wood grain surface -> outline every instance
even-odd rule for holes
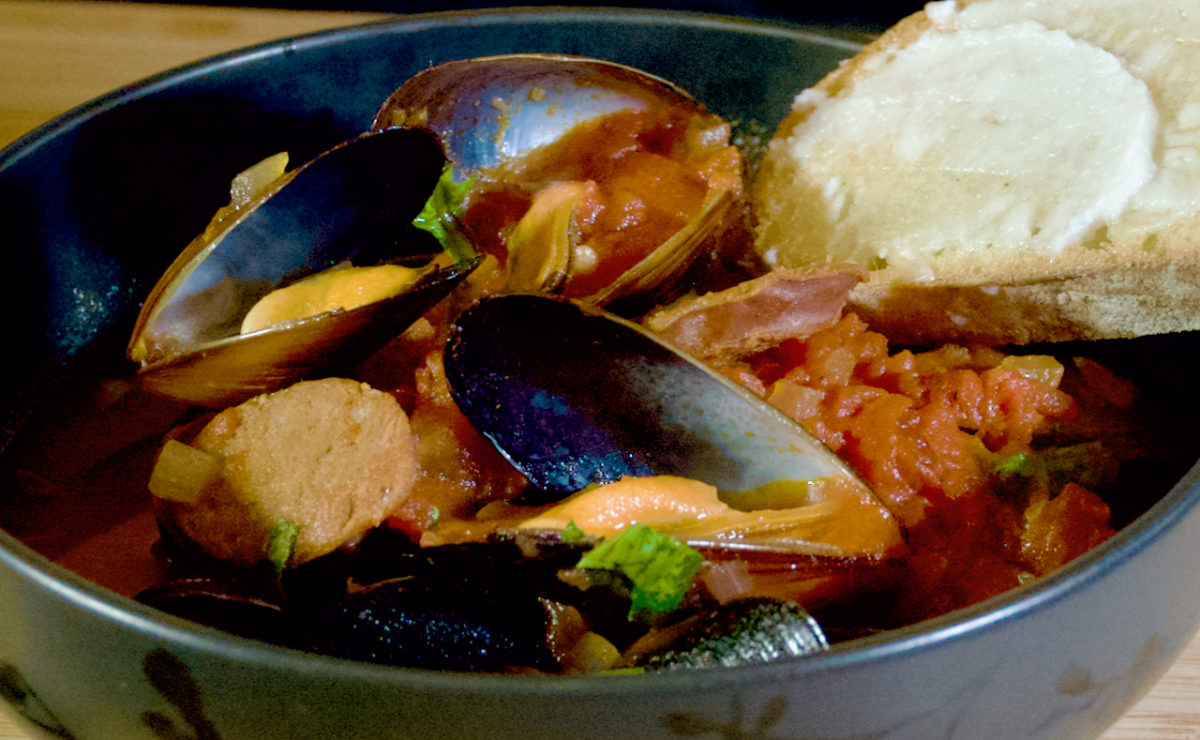
[[[141,78],[202,57],[272,39],[379,19],[387,16],[360,13],[309,12],[53,0],[0,0],[0,147],[80,103]],[[1152,691],[1103,735],[1103,740],[1200,740],[1200,641],[1196,639]],[[30,734],[5,713],[0,711],[0,740],[22,740],[39,736]]]

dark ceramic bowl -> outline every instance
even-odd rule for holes
[[[1149,504],[1112,540],[1039,583],[938,620],[842,645],[818,657],[750,668],[636,676],[561,678],[446,674],[351,663],[260,644],[181,621],[117,595],[53,563],[15,536],[76,502],[38,495],[36,486],[6,476],[0,497],[0,628],[0,694],[23,724],[62,738],[297,738],[302,737],[561,738],[1077,738],[1095,736],[1142,695],[1190,640],[1200,614],[1198,475],[1184,466],[1146,483]],[[513,51],[565,52],[607,58],[638,66],[678,82],[727,118],[772,129],[797,91],[818,79],[857,47],[842,36],[671,13],[545,11],[416,17],[270,44],[168,73],[90,103],[24,138],[0,154],[0,190],[8,284],[0,294],[6,320],[5,455],[11,457],[52,400],[70,396],[74,367],[117,364],[138,297],[221,201],[231,172],[265,153],[288,149],[299,159],[365,129],[385,95],[416,70],[442,60]],[[1196,353],[1190,337],[1093,348],[1114,357],[1144,360],[1147,387],[1172,387],[1165,373]]]

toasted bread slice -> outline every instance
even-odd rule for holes
[[[1200,328],[1200,6],[1189,0],[946,0],[902,21],[810,90],[801,92],[772,142],[754,186],[758,250],[769,264],[783,268],[848,261],[872,271],[850,298],[853,306],[894,341],[921,344],[963,341],[1006,343],[1123,337]]]

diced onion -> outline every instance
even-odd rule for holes
[[[572,657],[576,668],[584,673],[595,673],[612,668],[620,657],[620,653],[612,643],[600,634],[590,631],[584,633],[577,643],[576,648]]]
[[[289,159],[288,152],[279,152],[259,162],[235,176],[231,183],[230,194],[231,200],[230,205],[236,208],[245,205],[285,173]]]
[[[1006,370],[1014,370],[1026,377],[1057,388],[1062,379],[1064,372],[1064,367],[1054,357],[1046,355],[1035,355],[1017,356],[1006,356],[997,367]]]
[[[174,440],[168,440],[161,451],[150,476],[149,491],[158,499],[184,503],[194,503],[205,488],[219,477],[223,463],[221,459],[208,453]]]
[[[753,584],[747,561],[741,559],[718,562],[706,562],[700,573],[701,578],[711,594],[719,603],[724,604],[748,595]]]

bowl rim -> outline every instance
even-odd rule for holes
[[[702,688],[727,688],[765,683],[902,658],[927,646],[977,638],[1007,622],[1046,611],[1089,584],[1102,580],[1158,541],[1200,502],[1200,466],[1198,462],[1156,503],[1106,541],[1044,578],[954,612],[876,635],[835,644],[827,653],[764,664],[721,669],[620,675],[576,676],[473,674],[379,665],[318,655],[240,637],[169,615],[109,590],[61,566],[0,528],[0,564],[29,584],[64,601],[68,605],[167,645],[193,652],[289,672],[355,680],[396,689],[447,690],[489,693],[499,688],[514,699],[539,697],[609,699],[652,690],[659,694],[692,692]],[[838,47],[851,54],[871,38],[859,29],[810,26],[676,10],[546,7],[542,8],[504,8],[412,14],[264,42],[175,67],[113,90],[66,112],[23,135],[0,150],[0,172],[33,153],[52,138],[116,106],[228,66],[301,52],[306,48],[372,36],[414,32],[433,27],[511,23],[557,23],[572,21],[706,27]]]
[[[72,108],[39,125],[0,148],[0,172],[35,151],[57,132],[68,130],[116,106],[225,67],[298,52],[309,46],[335,44],[353,38],[416,32],[432,27],[543,23],[579,21],[648,26],[666,25],[714,28],[819,44],[843,49],[848,55],[857,52],[879,34],[855,25],[833,26],[791,23],[783,20],[768,20],[683,10],[605,7],[551,6],[535,7],[529,6],[415,13],[280,38],[224,52],[172,67],[123,85]]]

